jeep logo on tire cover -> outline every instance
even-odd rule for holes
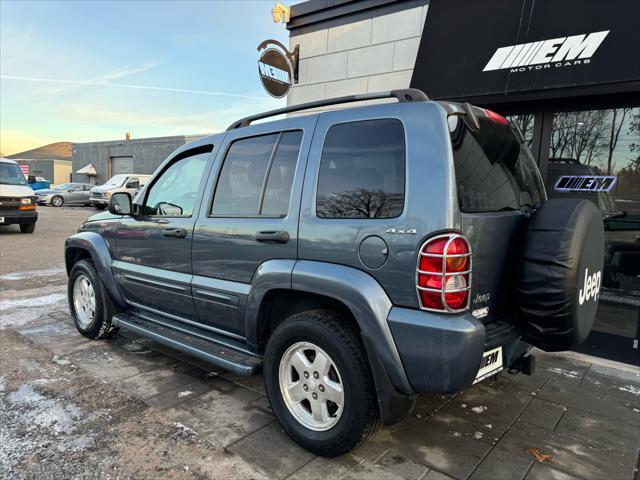
[[[589,276],[589,271],[586,267],[585,272],[584,286],[579,291],[579,304],[582,305],[586,301],[588,301],[593,298],[594,302],[598,298],[600,290],[601,282],[601,270]]]

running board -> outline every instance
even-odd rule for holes
[[[153,321],[129,314],[118,314],[113,317],[111,325],[131,331],[174,349],[190,354],[207,362],[241,376],[249,376],[262,372],[262,358],[247,352],[242,352],[219,343],[214,338],[206,339],[182,331],[178,331],[157,321]]]

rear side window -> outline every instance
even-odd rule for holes
[[[288,213],[290,198],[302,137],[302,131],[292,131],[242,139],[233,142],[228,151],[218,180],[211,213],[215,215],[234,216],[256,216],[260,215],[282,217]]]
[[[542,200],[542,186],[534,161],[525,145],[521,144],[508,126],[481,119],[481,126],[478,132],[471,132],[461,120],[451,135],[454,156],[457,192],[461,212],[484,212],[518,210],[525,206],[535,208],[539,206]]]
[[[323,148],[320,164],[316,204],[316,214],[322,218],[390,218],[399,216],[403,212],[405,187],[405,150],[404,129],[402,123],[395,119],[381,119],[339,124],[331,127],[328,131]]]

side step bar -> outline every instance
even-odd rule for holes
[[[129,314],[118,314],[113,317],[112,322],[113,327],[121,327],[139,334],[174,349],[190,354],[207,362],[241,376],[249,376],[262,372],[262,358],[247,352],[242,352],[221,344],[212,339],[206,339],[176,330],[167,325],[157,321],[153,321]]]

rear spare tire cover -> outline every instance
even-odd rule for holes
[[[604,255],[604,232],[602,216],[599,210],[591,201],[572,199],[553,199],[544,203],[533,215],[525,238],[523,258],[518,277],[517,288],[519,317],[524,323],[526,341],[546,351],[561,351],[577,346],[589,335],[596,313],[602,278]]]

